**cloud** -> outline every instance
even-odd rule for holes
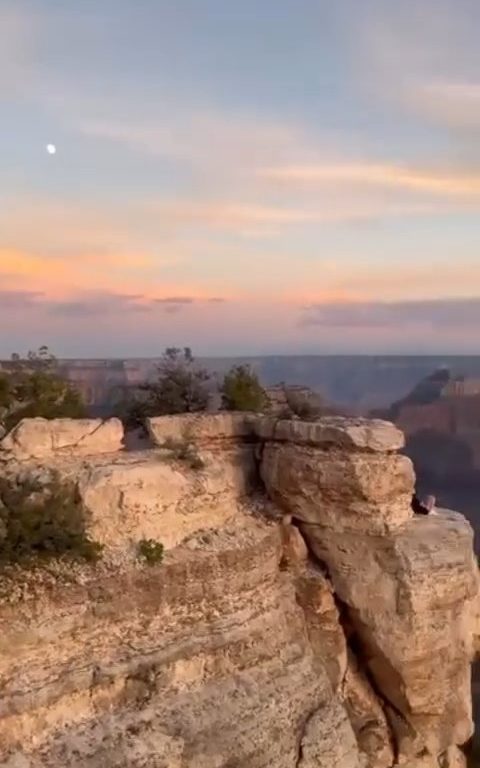
[[[158,110],[155,116],[134,121],[118,113],[106,120],[82,119],[79,125],[81,132],[86,135],[114,143],[123,144],[139,152],[154,156],[186,161],[190,164],[204,166],[205,162],[214,170],[236,171],[253,165],[260,161],[264,162],[299,151],[306,143],[303,129],[298,126],[252,114],[224,112],[215,109],[203,110],[187,105],[182,105],[177,102],[175,110]]]
[[[66,263],[71,267],[76,258],[79,263],[75,266],[80,266],[87,260],[98,268],[117,266],[128,269],[133,268],[139,269],[151,267],[153,255],[142,236],[141,223],[134,215],[138,212],[133,204],[99,204],[95,206],[84,200],[74,203],[59,201],[43,196],[19,197],[11,193],[2,200],[0,211],[0,257],[3,262],[8,259],[15,261],[30,254],[30,261],[44,259]],[[9,258],[8,249],[14,253]]]
[[[431,121],[448,128],[465,132],[473,131],[477,134],[480,129],[480,81],[465,81],[433,80],[422,83],[413,84],[408,94],[407,102],[419,115],[423,115]]]
[[[49,310],[52,314],[70,317],[86,318],[118,314],[148,312],[151,308],[148,303],[142,303],[143,296],[135,294],[113,294],[103,293],[101,294],[96,294],[82,298],[74,298],[70,300],[51,302],[49,304]]]
[[[193,297],[189,296],[171,296],[173,297],[155,298],[152,303],[162,306],[165,312],[171,314],[175,314],[179,312],[187,306],[191,305],[197,300]]]
[[[477,31],[480,23],[480,7],[476,0],[405,0],[401,3],[379,2],[365,2],[365,10],[358,24],[352,46],[358,64],[357,73],[359,88],[370,96],[380,97],[390,108],[447,130],[450,137],[458,138],[460,149],[470,130],[477,134],[480,127],[480,83],[478,77],[480,54]]]
[[[23,309],[38,305],[38,300],[42,298],[44,294],[37,291],[11,290],[0,290],[0,310],[5,309],[15,309],[19,308]]]
[[[456,173],[444,173],[400,166],[369,163],[359,163],[355,164],[307,165],[296,165],[265,168],[258,172],[261,177],[286,183],[333,184],[355,184],[365,186],[381,187],[427,193],[434,195],[470,197],[480,200],[480,175],[476,174],[463,175]]]
[[[299,323],[304,326],[319,326],[344,329],[391,329],[419,327],[431,330],[444,329],[471,329],[480,323],[480,298],[475,297],[468,299],[441,299],[420,301],[376,302],[353,302],[314,304],[306,307]]]
[[[114,315],[124,317],[129,314],[146,313],[150,312],[156,307],[162,307],[166,313],[174,314],[191,305],[198,304],[220,303],[225,300],[215,297],[211,299],[205,299],[192,296],[185,296],[175,295],[151,299],[141,294],[127,294],[103,292],[84,292],[66,300],[43,301],[42,305],[50,314],[75,318],[104,317]]]
[[[142,152],[163,157],[175,162],[184,161],[201,186],[197,198],[145,202],[145,212],[155,212],[161,226],[176,233],[197,226],[211,232],[227,232],[243,237],[278,236],[288,226],[423,214],[436,210],[433,203],[406,198],[388,199],[382,192],[430,193],[436,198],[443,196],[480,196],[480,177],[442,173],[427,169],[381,164],[369,159],[361,162],[345,160],[346,152],[339,139],[312,131],[294,123],[269,121],[254,115],[227,115],[215,111],[208,114],[180,108],[175,114],[161,115],[155,120],[136,123],[112,120],[108,122],[88,121],[82,124],[82,130],[88,134],[115,143],[125,144]],[[337,192],[336,198],[331,196],[333,184]]]
[[[195,300],[195,298],[190,296],[173,296],[171,297],[157,298],[153,301],[158,304],[179,304],[183,305],[192,304]]]
[[[274,238],[282,235],[289,228],[295,227],[299,229],[324,223],[333,224],[366,220],[375,220],[410,215],[424,215],[439,211],[439,205],[436,201],[395,199],[374,192],[370,195],[365,190],[345,185],[344,180],[333,189],[325,176],[320,185],[311,185],[302,198],[304,208],[285,205],[265,205],[243,202],[214,201],[208,202],[194,201],[179,203],[155,203],[146,205],[157,213],[178,235],[188,233],[192,228],[204,230],[208,234],[227,234],[244,239],[255,239]],[[276,181],[280,180],[288,186],[297,187],[292,191],[298,199],[298,183],[303,181],[303,168],[290,175],[290,169],[270,169],[262,178]]]
[[[149,206],[159,214],[172,226],[184,229],[192,226],[203,228],[210,231],[225,232],[247,236],[256,236],[264,234],[276,234],[281,227],[296,224],[319,221],[323,215],[319,212],[285,207],[260,205],[246,202],[234,202],[213,200],[204,202],[199,200],[170,203],[162,203]]]
[[[4,96],[14,96],[32,80],[34,73],[34,58],[38,29],[38,18],[32,13],[20,8],[17,4],[7,0],[0,8],[0,93]]]
[[[221,297],[201,298],[190,296],[171,296],[171,297],[155,298],[152,303],[163,307],[166,312],[172,314],[177,313],[186,307],[195,304],[208,304],[212,305],[225,303],[226,299]]]

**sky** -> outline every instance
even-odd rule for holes
[[[46,344],[59,356],[157,356],[166,346],[189,345],[198,355],[354,353],[480,353],[480,2],[473,0],[182,0],[0,0],[0,356]]]

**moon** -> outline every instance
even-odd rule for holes
[[[55,155],[57,150],[55,145],[51,143],[50,143],[46,145],[46,150],[49,155]]]

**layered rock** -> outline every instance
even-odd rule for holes
[[[326,675],[315,668],[301,609],[296,604],[293,586],[278,567],[282,549],[278,529],[244,515],[222,529],[197,537],[170,551],[160,567],[110,571],[100,569],[88,577],[83,568],[74,573],[74,583],[33,584],[31,599],[1,608],[2,634],[1,676],[3,682],[0,739],[5,755],[23,752],[33,766],[92,766],[111,765],[220,766],[235,765],[294,767],[306,718],[320,706],[328,710],[334,701]]]
[[[77,457],[83,455],[89,455],[118,452],[121,448],[124,435],[123,426],[119,419],[113,418],[106,421],[99,419],[72,419],[68,418],[51,420],[40,418],[24,419],[15,427],[0,442],[0,460],[4,461],[10,459],[23,460],[31,458],[47,458],[58,453],[72,453]]]
[[[473,607],[478,585],[470,528],[460,515],[413,519],[409,503],[415,478],[409,460],[396,453],[404,438],[390,423],[330,418],[311,424],[260,419],[247,414],[153,418],[147,426],[157,448],[138,452],[102,453],[109,440],[85,448],[82,437],[94,434],[90,424],[79,422],[66,441],[64,421],[40,428],[25,421],[2,445],[2,477],[17,486],[54,477],[74,485],[86,513],[87,534],[105,548],[97,566],[63,561],[28,570],[4,566],[0,586],[0,764],[14,768],[128,768],[390,768],[460,768],[463,758],[458,748],[471,734],[469,667],[471,658]],[[138,559],[138,544],[148,538],[164,544],[164,561],[151,567]]]
[[[453,745],[465,743],[471,734],[470,665],[472,654],[472,626],[478,575],[472,547],[473,532],[461,515],[447,514],[413,519],[410,504],[415,476],[408,458],[390,452],[398,444],[394,432],[392,442],[364,440],[356,445],[341,433],[337,441],[331,431],[327,442],[320,426],[316,443],[314,429],[297,424],[288,441],[277,426],[263,451],[262,475],[269,493],[284,510],[294,515],[314,554],[325,564],[338,601],[342,603],[351,628],[351,636],[368,675],[383,702],[396,742],[399,759],[415,759],[424,753],[434,760]],[[382,436],[388,434],[388,428],[382,426]]]
[[[146,419],[146,426],[149,434],[155,444],[161,447],[168,443],[185,441],[193,442],[197,445],[214,445],[221,442],[225,445],[225,441],[240,441],[254,438],[255,431],[254,427],[256,419],[254,415],[240,413],[222,412],[206,416],[202,413],[197,413],[165,416]]]

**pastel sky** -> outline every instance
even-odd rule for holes
[[[134,0],[0,0],[0,356],[46,343],[61,356],[143,356],[160,354],[166,345],[191,345],[197,354],[480,352],[480,2],[474,0]],[[46,153],[48,142],[57,145],[56,155]]]

